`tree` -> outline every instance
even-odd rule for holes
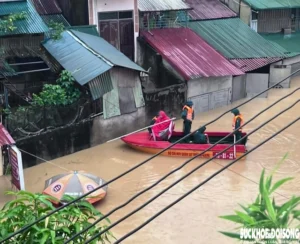
[[[0,19],[0,32],[11,32],[18,28],[14,25],[16,21],[23,20],[27,17],[26,12],[19,12],[21,13],[11,14],[9,15],[4,17],[3,19]]]
[[[47,244],[49,243],[62,244],[75,234],[79,232],[90,225],[89,221],[94,220],[98,217],[104,216],[100,212],[95,209],[91,204],[85,201],[80,201],[75,205],[71,205],[59,211],[21,233],[10,239],[7,243],[33,244],[34,243]],[[20,191],[18,192],[7,192],[7,194],[16,196],[18,198],[7,203],[0,212],[0,241],[24,226],[45,215],[52,211],[54,208],[49,199],[57,200],[52,197],[40,194],[35,194],[25,191]],[[75,239],[73,243],[83,243],[108,226],[102,223],[93,227],[79,237]],[[115,239],[111,232],[107,232],[91,243],[96,243],[99,241],[104,244],[109,243],[113,237]],[[73,198],[67,196],[68,200],[73,200]],[[107,223],[110,223],[109,219],[105,219]]]
[[[272,185],[272,181],[273,175],[278,168],[283,163],[287,156],[287,153],[280,162],[274,168],[269,176],[265,177],[265,170],[262,171],[259,184],[259,193],[257,197],[255,202],[250,204],[247,206],[240,205],[244,212],[239,211],[235,211],[235,215],[220,216],[220,218],[231,221],[240,225],[237,229],[242,228],[264,228],[268,229],[285,228],[296,225],[300,226],[300,211],[295,209],[300,205],[300,197],[296,197],[294,196],[282,205],[277,205],[274,196],[272,199],[272,194],[281,186],[285,183],[293,179],[290,177],[282,179],[278,181]],[[233,238],[240,239],[240,233],[224,232],[220,232],[229,237]],[[274,239],[275,243],[279,240]]]

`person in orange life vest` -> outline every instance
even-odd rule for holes
[[[237,108],[236,108],[231,111],[231,113],[235,114],[234,115],[232,125],[232,129],[235,130],[244,124],[244,121],[243,116],[242,116]],[[242,128],[239,129],[239,130],[235,132],[236,137],[236,141],[237,141],[242,138]],[[239,143],[241,143],[240,141]]]
[[[187,101],[185,105],[182,110],[181,116],[183,120],[183,128],[184,136],[190,133],[191,132],[192,120],[194,120],[194,115],[193,102],[191,101]],[[185,140],[188,141],[188,139]]]
[[[154,138],[154,140],[159,141],[163,141],[168,140],[169,135],[172,134],[174,127],[170,128],[171,124],[172,126],[173,124],[171,120],[166,114],[164,111],[160,111],[159,114],[158,118],[157,118],[153,127],[152,128],[152,134]],[[164,122],[165,121],[167,122]],[[163,122],[165,123],[162,123]]]
[[[154,125],[159,115],[157,112],[156,116],[153,117],[150,123],[150,126]],[[152,128],[154,127],[149,127],[148,130],[151,135],[152,133]]]

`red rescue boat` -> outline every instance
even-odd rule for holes
[[[137,150],[151,154],[155,154],[170,146],[170,145],[178,140],[183,137],[183,132],[178,132],[174,131],[169,141],[154,141],[150,136],[148,132],[141,132],[129,135],[122,138],[123,141],[131,147]],[[164,152],[160,155],[168,156],[177,157],[193,157],[209,148],[213,144],[230,134],[229,132],[204,132],[207,136],[209,143],[205,144],[201,144],[185,143],[180,142]],[[243,155],[247,152],[246,147],[247,137],[241,141],[240,144],[234,145],[216,158],[220,159],[232,160],[239,157]],[[212,148],[208,151],[199,157],[206,158],[211,158],[228,147],[229,146],[234,143],[234,136],[230,136],[224,140],[221,144],[217,144]],[[248,134],[244,133],[243,132],[242,137]],[[192,135],[189,140],[193,140]]]

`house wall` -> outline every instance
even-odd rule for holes
[[[231,103],[232,83],[232,76],[227,76],[223,77],[217,77],[201,78],[188,81],[187,98],[193,101],[195,109],[195,112],[200,113],[198,112],[203,112],[220,107],[225,106]]]
[[[138,60],[137,59],[137,54],[136,50],[137,42],[137,38],[139,34],[139,22],[138,17],[137,0],[121,0],[123,1],[115,0],[89,0],[89,24],[97,25],[97,28],[100,34],[98,15],[99,12],[106,12],[127,11],[133,11],[134,29],[134,45],[135,49],[134,54],[134,61]]]
[[[300,69],[300,55],[290,58],[285,59],[276,63],[273,64],[275,65],[290,65],[291,67],[291,74],[295,72]],[[292,77],[299,76],[300,76],[300,70],[299,72],[293,75]]]
[[[88,1],[86,0],[57,0],[59,5],[62,10],[64,16],[67,20],[72,26],[84,25],[88,25],[89,21],[88,6]]]
[[[269,87],[269,74],[257,73],[247,73],[246,78],[246,90],[247,98],[250,98],[258,94]],[[258,97],[261,98],[265,98],[268,96],[268,92],[265,92]]]
[[[242,99],[246,97],[246,76],[248,75],[244,74],[246,75],[237,76],[233,78],[232,85],[232,102]]]
[[[282,31],[282,29],[291,28],[291,13],[292,15],[291,9],[286,9],[282,10],[271,10],[259,11],[258,16],[258,33],[277,33]]]
[[[290,82],[291,78],[289,78],[285,79],[287,77],[291,74],[292,67],[289,65],[272,64],[270,67],[270,71],[269,86],[272,86],[284,79],[284,81],[278,85],[278,87],[283,88],[290,88]]]
[[[241,0],[240,7],[240,19],[248,25],[250,25],[250,23],[252,12],[251,7],[246,4],[242,1]]]

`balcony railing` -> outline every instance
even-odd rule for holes
[[[187,27],[188,22],[189,20],[187,11],[169,11],[167,12],[140,12],[139,16],[140,20],[140,29],[145,30],[157,29],[166,28],[172,28]]]

